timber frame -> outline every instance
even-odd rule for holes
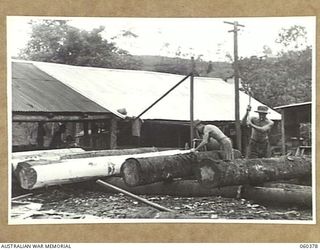
[[[41,122],[39,121],[47,122],[51,122],[72,121],[83,121],[111,119],[113,115],[109,113],[96,114],[98,113],[84,113],[66,112],[60,113],[52,112],[46,113],[48,112],[16,112],[16,111],[12,113],[12,122]]]
[[[113,149],[117,148],[117,122],[120,118],[110,113],[76,112],[25,112],[14,111],[12,114],[12,123],[37,123],[38,127],[37,142],[41,141],[43,143],[43,136],[39,129],[43,124],[47,122],[54,123],[60,123],[73,122],[83,124],[84,139],[82,143],[84,148],[93,149],[98,146],[89,138],[89,129],[92,128],[95,122],[106,122],[108,125],[108,129],[109,133],[103,136],[98,134],[94,136],[96,138],[100,137],[100,140],[106,140],[104,144],[106,144],[103,148],[109,149]],[[42,149],[43,145],[38,145],[31,149]],[[22,150],[28,150],[28,147],[25,149],[21,147]]]

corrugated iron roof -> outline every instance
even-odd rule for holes
[[[118,109],[123,108],[127,110],[129,116],[137,116],[185,76],[145,71],[122,70],[99,68],[74,66],[59,64],[39,62],[31,62],[37,67],[46,73],[110,111],[116,114]],[[234,86],[227,83],[221,79],[211,78],[196,77],[194,81],[194,119],[198,119],[206,121],[233,121],[235,116],[234,107]],[[190,119],[189,103],[190,89],[190,81],[186,80],[151,109],[142,116],[143,119],[152,119],[175,120],[186,121]],[[240,117],[244,116],[248,104],[249,98],[245,93],[240,92]],[[252,110],[255,110],[261,103],[253,98],[251,100]],[[276,120],[281,118],[280,114],[272,110],[269,117]]]
[[[102,107],[81,94],[75,91],[55,78],[42,71],[30,62],[12,62],[12,111],[35,112],[90,112],[109,113],[111,112]]]
[[[287,105],[285,105],[274,107],[274,109],[278,109],[289,108],[294,107],[307,105],[311,105],[311,102],[304,102],[300,103],[295,103]]]

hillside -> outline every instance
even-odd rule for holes
[[[169,73],[186,75],[190,72],[191,60],[187,59],[167,57],[161,56],[154,56],[144,55],[138,56],[136,55],[132,57],[141,63],[141,70]],[[232,64],[225,62],[209,62],[196,60],[196,71],[199,76],[203,76],[221,78],[223,79],[231,77],[233,74]]]

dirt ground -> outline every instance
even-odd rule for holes
[[[120,193],[110,193],[102,188],[91,188],[67,185],[69,186],[53,187],[44,190],[36,191],[30,196],[20,199],[19,202],[29,202],[42,204],[41,208],[35,213],[30,215],[28,219],[63,219],[67,218],[78,219],[92,218],[101,219],[200,219],[212,219],[212,221],[221,219],[244,220],[312,220],[312,210],[307,208],[266,206],[244,199],[240,199],[217,197],[178,197],[159,195],[139,195],[141,197],[175,211],[173,213],[160,211]]]

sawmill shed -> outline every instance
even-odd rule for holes
[[[78,112],[82,117],[86,114],[104,115],[106,119],[112,120],[113,116],[117,121],[117,147],[155,146],[160,147],[173,147],[183,148],[190,140],[190,80],[186,80],[150,109],[144,113],[146,109],[184,77],[179,75],[146,71],[123,70],[77,66],[40,62],[13,61],[13,90],[23,83],[14,78],[19,78],[16,72],[19,67],[29,72],[25,75],[31,79],[35,73],[31,73],[32,70],[39,72],[46,77],[59,84],[60,88],[65,88],[82,98],[69,98],[68,105],[58,105],[42,113],[47,121],[48,114],[63,110],[64,115]],[[216,78],[194,77],[194,119],[217,125],[235,142],[235,135],[234,86],[227,83],[221,79]],[[55,91],[46,88],[41,91],[47,92],[42,97],[50,106],[52,101],[61,104],[66,101],[58,101],[54,98],[66,99]],[[240,117],[244,117],[249,98],[244,92],[240,92]],[[13,105],[13,115],[17,121],[18,111],[29,117],[35,109],[27,106],[23,109]],[[66,111],[67,107],[72,107],[72,102],[79,106],[80,99],[83,103],[89,101],[91,105],[80,106],[71,112]],[[268,117],[278,123],[281,118],[280,114],[271,109]],[[264,105],[252,97],[251,102],[252,110],[256,110],[257,106]],[[17,89],[13,95],[13,103],[21,98]],[[36,85],[32,88],[44,88],[35,81],[29,81]],[[134,120],[137,116],[142,119]],[[274,125],[275,130],[279,127]],[[275,136],[276,141],[279,136]]]
[[[275,109],[280,111],[282,116],[282,148],[283,152],[300,147],[310,150],[312,142],[312,102],[304,102],[302,103],[297,103],[275,107]]]
[[[13,151],[34,150],[50,148],[50,141],[55,131],[63,123],[66,127],[66,131],[63,139],[72,138],[69,143],[74,145],[78,139],[78,146],[85,148],[113,148],[116,140],[112,138],[112,125],[118,117],[107,109],[97,104],[38,68],[30,62],[12,62],[12,83],[11,87],[12,97],[12,141]],[[94,134],[93,127],[99,124],[103,126],[104,131],[98,136]]]

